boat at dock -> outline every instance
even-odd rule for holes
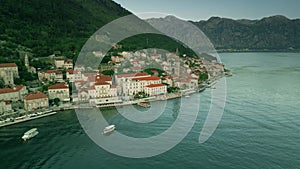
[[[142,107],[146,108],[150,107],[150,104],[144,103],[137,103],[137,105]]]
[[[29,130],[30,131],[25,132],[23,136],[22,137],[23,140],[25,141],[36,136],[36,135],[40,133],[37,131],[37,128],[33,128]]]
[[[106,127],[105,127],[103,131],[103,134],[106,134],[111,132],[115,130],[116,126],[115,128],[115,125],[110,125]]]
[[[225,76],[228,77],[232,76],[233,75],[231,71],[230,70],[226,70],[225,72]]]

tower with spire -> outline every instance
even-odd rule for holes
[[[26,52],[25,57],[25,62],[24,60],[25,64],[25,67],[29,70],[30,69],[28,56]]]
[[[175,73],[179,78],[180,76],[180,61],[178,48],[176,49],[175,64]]]
[[[36,73],[36,69],[33,67],[29,65],[29,60],[28,55],[26,52],[24,60],[25,66],[26,67],[28,72],[32,73]]]

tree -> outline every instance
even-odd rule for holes
[[[59,98],[55,98],[54,100],[54,104],[57,106],[59,106],[60,100]]]
[[[204,73],[201,73],[199,76],[198,83],[199,81],[199,83],[204,81],[208,79],[208,74]]]
[[[168,87],[167,90],[168,93],[176,93],[181,89],[178,87]]]
[[[135,100],[136,99],[145,98],[147,97],[147,94],[144,92],[138,92],[138,93],[134,95]]]
[[[4,88],[5,87],[5,83],[2,77],[0,77],[0,88]]]
[[[110,75],[110,76],[114,75],[114,70],[110,69],[112,70],[105,70],[101,72],[105,75]]]

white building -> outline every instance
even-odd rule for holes
[[[74,82],[80,80],[82,80],[82,75],[80,71],[76,70],[67,70],[66,72],[66,76],[67,80],[71,81],[69,82]]]
[[[134,78],[123,83],[122,86],[123,90],[122,90],[124,95],[127,96],[133,96],[138,93],[140,92],[144,92],[144,88],[149,85],[154,84],[159,84],[161,83],[161,79],[159,77],[155,76],[149,76],[151,77]]]
[[[121,74],[115,75],[115,78],[117,86],[118,95],[126,95],[127,92],[128,94],[127,88],[125,92],[124,90],[125,88],[123,86],[128,83],[134,78],[139,78],[150,77],[151,75],[145,72],[141,72],[143,73],[129,74]]]
[[[14,78],[18,78],[19,76],[18,72],[18,68],[16,64],[14,63],[3,63],[1,64],[0,65],[0,77],[3,78],[5,84],[8,85],[13,85],[14,83]]]
[[[104,104],[115,103],[120,101],[117,94],[117,90],[116,86],[104,81],[96,81],[94,85],[89,88],[88,91],[90,98],[90,103],[100,104]]]
[[[55,74],[55,80],[59,82],[64,82],[63,77],[63,73],[60,71],[56,71]]]
[[[77,94],[78,100],[78,101],[83,102],[85,102],[89,101],[90,96],[89,95],[88,90],[80,90],[80,92],[79,90]]]
[[[65,61],[63,65],[63,68],[68,69],[73,69],[73,62],[70,58],[69,60]]]
[[[62,101],[70,101],[69,91],[69,87],[66,83],[62,82],[64,83],[58,83],[48,87],[48,91],[49,99],[53,99],[58,98]]]
[[[56,68],[63,68],[64,67],[64,63],[65,63],[64,59],[55,59],[55,64]]]
[[[166,95],[167,91],[167,86],[164,84],[149,84],[151,85],[147,85],[144,90],[144,92],[150,96],[165,95]]]
[[[49,101],[47,95],[38,91],[37,93],[31,93],[26,96],[25,95],[24,102],[24,106],[25,110],[35,110],[37,109],[49,107]]]
[[[50,82],[55,81],[62,82],[63,80],[63,75],[61,71],[49,70],[45,70],[47,71],[38,72],[38,77],[40,81],[52,81]]]

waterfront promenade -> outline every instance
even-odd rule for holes
[[[0,123],[0,128],[2,127],[11,125],[32,120],[45,117],[52,115],[54,115],[60,111],[77,109],[78,108],[91,108],[95,107],[100,108],[110,107],[123,106],[136,104],[144,102],[148,102],[161,101],[173,99],[178,98],[189,95],[204,91],[207,88],[209,88],[213,85],[206,85],[196,90],[188,90],[188,92],[184,93],[180,92],[167,94],[166,96],[161,96],[146,98],[144,98],[136,100],[128,101],[124,101],[120,103],[105,104],[97,105],[92,105],[88,103],[83,104],[67,105],[69,106],[56,107],[47,109],[41,112],[24,115],[25,116],[14,118],[9,118],[8,120],[2,121],[1,122],[3,123]],[[218,77],[214,77],[212,84],[215,84],[222,76]]]

